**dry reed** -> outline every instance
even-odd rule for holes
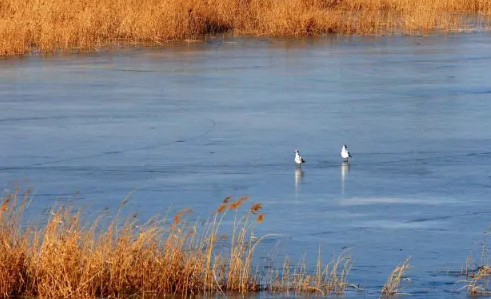
[[[410,266],[409,265],[409,260],[410,258],[408,257],[399,265],[392,271],[384,285],[381,290],[381,294],[385,296],[392,296],[396,295],[401,294],[399,291],[401,286],[401,282],[403,278]]]
[[[7,195],[1,200],[0,211],[0,296],[7,297],[24,293],[24,287],[27,275],[26,261],[28,257],[28,242],[27,233],[21,229],[22,213],[26,207],[29,198],[30,190],[28,190],[22,195],[19,194],[19,189],[15,193]],[[21,195],[22,199],[18,200]]]
[[[474,262],[473,257],[468,257],[465,264],[465,267],[462,269],[461,274],[466,277],[462,282],[466,284],[458,290],[465,289],[470,296],[487,296],[491,295],[491,291],[489,288],[489,284],[491,276],[491,265],[489,265],[488,257],[487,252],[488,252],[487,243],[488,234],[491,232],[491,225],[484,234],[484,239],[482,244],[481,253],[480,263]]]
[[[268,290],[275,292],[309,292],[318,293],[324,296],[330,294],[342,294],[349,286],[347,278],[352,265],[351,255],[346,251],[342,253],[337,257],[333,257],[330,263],[323,265],[321,258],[320,249],[315,270],[313,272],[307,271],[307,266],[304,259],[295,266],[292,266],[289,259],[285,259],[283,266],[279,269],[271,268],[269,275],[270,282],[268,284]]]
[[[27,296],[46,298],[117,298],[154,296],[161,297],[174,294],[188,295],[232,292],[245,293],[268,289],[279,291],[293,290],[310,291],[314,288],[326,292],[342,293],[345,288],[351,261],[347,255],[342,255],[322,271],[319,263],[316,274],[309,274],[305,266],[297,268],[291,280],[282,279],[281,283],[270,286],[261,283],[262,273],[253,267],[254,252],[265,236],[258,238],[254,236],[255,227],[264,220],[264,214],[260,212],[263,204],[253,203],[245,213],[243,207],[249,198],[243,196],[234,201],[229,196],[205,223],[190,221],[191,209],[184,209],[173,217],[155,217],[144,223],[139,223],[137,214],[123,218],[120,213],[123,205],[108,225],[100,223],[109,216],[104,214],[85,225],[83,212],[69,207],[60,207],[49,211],[48,217],[41,226],[26,226],[22,217],[30,197],[28,191],[22,194],[18,191],[5,197],[0,202],[0,291],[0,297]],[[228,212],[235,218],[232,232],[228,235],[221,234],[221,225]],[[241,206],[243,212],[236,212]]]
[[[172,40],[196,39],[208,34],[227,32],[252,35],[290,36],[317,35],[331,33],[354,34],[377,34],[397,32],[418,33],[439,30],[461,29],[469,24],[464,16],[477,16],[487,24],[487,18],[491,13],[491,2],[487,0],[102,0],[98,1],[76,0],[71,1],[57,0],[0,0],[0,55],[10,55],[30,53],[34,51],[49,52],[60,50],[94,50],[98,47],[110,45],[119,42],[131,43],[148,42],[159,44]]]
[[[468,276],[468,280],[466,280],[466,284],[463,288],[467,289],[468,294],[472,296],[484,296],[491,295],[491,290],[489,290],[489,280],[491,276],[491,267],[487,265],[478,268],[476,272],[475,270],[472,275]]]

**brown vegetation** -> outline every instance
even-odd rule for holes
[[[320,251],[319,254],[316,268],[312,273],[306,272],[307,266],[304,260],[303,260],[293,267],[287,258],[280,270],[272,267],[269,274],[268,290],[274,292],[286,292],[290,291],[308,293],[318,293],[324,296],[332,293],[337,294],[343,294],[349,285],[347,278],[352,265],[352,260],[348,252],[344,252],[324,267],[321,261]]]
[[[320,290],[324,293],[343,293],[351,260],[344,254],[326,267],[319,262],[316,274],[310,274],[305,266],[296,269],[294,275],[289,274],[290,268],[287,263],[274,277],[266,278],[263,272],[253,266],[253,254],[264,237],[258,238],[254,237],[254,228],[265,219],[260,202],[253,205],[241,216],[236,212],[232,233],[226,236],[220,232],[221,224],[226,214],[244,205],[248,198],[243,196],[234,201],[229,196],[203,225],[188,221],[191,210],[186,209],[169,218],[156,217],[143,224],[138,223],[136,214],[122,220],[119,212],[108,225],[101,224],[104,217],[100,217],[88,224],[84,224],[82,211],[64,207],[51,210],[42,227],[22,226],[22,216],[29,201],[29,191],[22,195],[18,191],[0,201],[0,280],[0,297],[7,298],[14,296],[38,296],[42,298],[114,298],[160,296],[175,294],[186,295],[231,292],[247,293],[264,289],[305,291]],[[268,282],[262,286],[261,278]]]
[[[486,266],[479,267],[476,271],[473,271],[472,275],[467,276],[466,285],[462,288],[466,288],[469,295],[474,296],[487,296],[491,294],[491,292],[489,289],[489,281],[491,277],[491,266],[486,265]]]
[[[491,275],[491,266],[488,259],[488,249],[487,244],[488,236],[491,231],[491,225],[484,234],[484,239],[482,245],[480,263],[474,262],[473,257],[468,257],[466,261],[465,266],[460,273],[466,278],[462,282],[466,283],[459,290],[463,289],[467,290],[468,295],[473,296],[487,296],[491,295],[491,291],[489,287],[490,283]]]
[[[408,257],[399,265],[392,271],[384,285],[381,290],[381,294],[387,297],[396,295],[400,294],[401,283],[406,273],[410,266],[409,263],[410,258]]]
[[[57,50],[93,50],[97,47],[121,41],[126,43],[145,42],[161,44],[167,41],[199,38],[206,34],[225,32],[253,35],[287,36],[316,35],[330,33],[357,34],[375,34],[397,32],[425,32],[433,30],[459,29],[467,24],[462,16],[486,16],[491,14],[491,2],[487,0],[102,0],[98,1],[78,0],[0,0],[0,55],[24,54],[35,51],[49,52]]]

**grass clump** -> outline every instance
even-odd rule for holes
[[[184,209],[171,219],[156,217],[143,224],[138,224],[137,215],[122,219],[119,212],[107,226],[100,224],[102,216],[90,224],[83,224],[83,212],[66,206],[51,210],[44,226],[22,228],[20,220],[29,198],[19,199],[18,193],[5,197],[0,208],[0,292],[0,296],[5,298],[22,295],[38,296],[46,298],[80,298],[144,296],[163,296],[169,294],[198,294],[221,291],[235,291],[243,293],[257,290],[259,282],[251,270],[252,257],[256,244],[248,237],[265,214],[259,213],[261,205],[256,203],[235,222],[234,233],[226,245],[219,236],[220,223],[227,211],[237,209],[247,198],[243,197],[217,211],[211,219],[202,226],[185,221],[191,209]]]
[[[19,190],[15,193],[6,195],[0,202],[0,278],[0,296],[6,298],[12,296],[17,296],[24,293],[28,272],[26,266],[29,256],[28,250],[29,246],[27,233],[21,229],[21,213],[26,207],[27,200],[19,200],[19,196],[21,196],[25,199],[29,198],[30,190],[28,190],[22,195],[20,195]]]
[[[469,275],[464,288],[467,289],[467,293],[472,296],[480,296],[491,295],[491,290],[489,290],[489,280],[491,276],[491,266],[487,265],[476,268],[478,269],[472,273],[474,274]]]
[[[490,225],[486,231],[485,231],[481,249],[481,255],[480,262],[474,262],[474,258],[470,257],[467,258],[465,266],[461,272],[462,275],[465,276],[465,280],[459,281],[466,284],[458,290],[466,289],[469,296],[487,296],[491,295],[491,291],[489,288],[489,284],[491,276],[491,266],[489,263],[487,252],[488,252],[487,242],[488,236],[491,231],[491,227]]]
[[[352,34],[378,34],[398,32],[417,33],[439,30],[461,29],[469,25],[467,16],[476,16],[481,27],[488,25],[488,17],[491,13],[491,3],[487,0],[284,0],[104,0],[97,1],[79,0],[66,1],[62,0],[24,0],[0,0],[0,55],[26,54],[33,51],[50,52],[58,50],[94,50],[99,46],[122,42],[129,43],[149,43],[162,44],[171,40],[198,39],[207,34],[230,32],[249,35],[292,36],[318,35],[331,33]]]
[[[314,288],[327,292],[343,293],[351,260],[343,255],[321,271],[320,260],[316,274],[310,274],[306,267],[298,268],[290,280],[285,278],[278,284],[267,286],[272,279],[264,278],[263,273],[253,266],[255,249],[267,235],[257,238],[254,234],[255,228],[264,221],[265,214],[261,212],[262,204],[254,203],[244,210],[248,197],[234,199],[228,196],[205,223],[189,220],[192,210],[184,209],[172,217],[157,216],[141,224],[137,214],[126,217],[121,216],[122,204],[117,214],[105,225],[108,215],[102,215],[88,223],[83,211],[64,206],[51,210],[41,226],[25,226],[22,219],[30,199],[30,191],[21,194],[19,190],[13,194],[6,195],[0,202],[0,293],[0,297],[27,296],[46,298],[119,298],[152,296],[159,297],[175,294],[188,296],[193,295],[233,292],[243,294],[267,289],[309,291]],[[227,235],[222,233],[222,223],[228,213],[233,213],[234,220],[231,232]]]
[[[409,263],[410,257],[408,257],[399,265],[392,271],[384,285],[381,290],[381,294],[386,297],[391,296],[403,294],[399,292],[401,287],[401,283],[406,273],[410,266]]]
[[[320,293],[323,296],[331,294],[343,294],[349,285],[347,278],[352,266],[352,258],[348,251],[343,252],[338,256],[333,258],[328,264],[324,265],[321,260],[320,250],[314,272],[308,273],[305,259],[301,260],[297,265],[291,265],[289,258],[285,259],[283,266],[279,269],[271,268],[269,277],[270,281],[268,285],[268,290],[274,292]]]

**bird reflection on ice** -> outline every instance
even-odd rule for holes
[[[295,188],[295,192],[298,193],[300,186],[301,182],[303,178],[304,173],[302,168],[299,166],[297,166],[295,170],[295,179],[294,184]]]
[[[345,181],[347,177],[349,174],[349,170],[350,166],[349,162],[345,161],[343,161],[341,165],[341,187],[342,195],[344,195],[345,187]]]

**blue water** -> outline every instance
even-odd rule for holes
[[[56,202],[68,202],[93,209],[116,208],[127,195],[130,199],[128,209],[138,211],[143,218],[170,209],[171,214],[189,205],[198,217],[208,217],[226,195],[249,195],[251,201],[264,203],[265,222],[257,227],[257,234],[275,233],[263,245],[281,248],[281,254],[300,259],[306,253],[308,262],[313,266],[320,245],[325,261],[349,247],[354,260],[349,282],[360,285],[366,292],[348,291],[347,298],[378,298],[378,292],[392,269],[410,255],[412,267],[402,290],[416,298],[460,298],[466,295],[453,272],[460,270],[469,254],[479,261],[484,232],[491,222],[491,117],[491,37],[487,33],[417,37],[338,37],[285,40],[230,37],[211,37],[205,43],[177,44],[162,48],[131,48],[87,54],[38,56],[0,60],[0,187],[7,190],[19,185],[36,189],[30,212],[37,215]],[[348,144],[353,156],[349,166],[342,163],[339,154],[342,144]],[[293,163],[294,149],[299,149],[307,162],[300,170]]]

